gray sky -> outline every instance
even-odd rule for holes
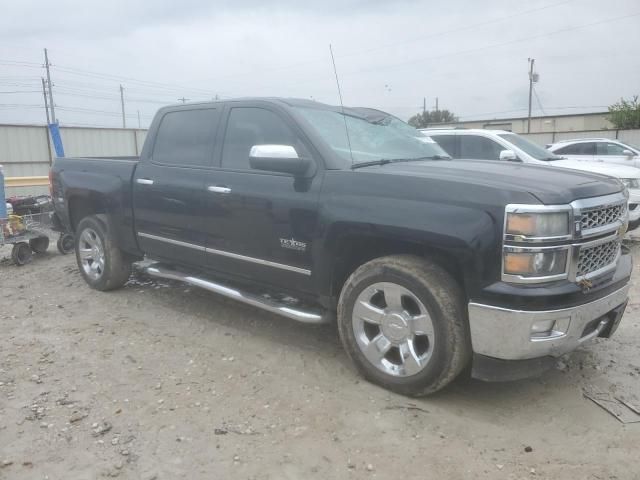
[[[534,101],[534,114],[541,114],[540,103],[547,114],[603,110],[622,96],[640,95],[640,2],[636,0],[549,0],[512,1],[502,0],[394,1],[332,0],[301,2],[292,0],[266,1],[157,0],[47,1],[3,1],[0,34],[0,123],[44,123],[40,77],[44,75],[42,47],[49,49],[57,115],[62,124],[120,125],[119,83],[124,84],[128,126],[138,126],[137,111],[141,113],[141,125],[146,128],[157,107],[184,97],[193,100],[242,96],[278,96],[301,97],[336,104],[338,97],[328,47],[333,44],[345,105],[377,107],[406,119],[421,109],[424,96],[430,109],[438,96],[440,108],[449,109],[462,118],[501,118],[526,115],[528,81],[527,57],[535,57],[540,80],[536,88],[540,102]]]

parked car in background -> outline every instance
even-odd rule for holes
[[[587,138],[581,139],[563,140],[547,146],[548,150],[562,157],[573,160],[593,161],[618,164],[640,168],[640,148],[616,140],[603,138]]]
[[[614,163],[604,164],[599,162],[565,158],[542,147],[515,133],[501,130],[475,129],[420,129],[421,132],[434,140],[454,159],[503,160],[560,167],[597,173],[612,176],[620,180],[627,188],[629,192],[629,230],[637,228],[640,224],[640,169],[632,166],[632,164],[620,165]]]
[[[77,264],[86,282],[95,290],[111,290],[125,285],[134,262],[145,257],[156,262],[143,268],[150,275],[184,282],[307,324],[335,321],[345,350],[365,378],[399,393],[421,396],[441,389],[469,366],[473,376],[486,380],[513,379],[536,374],[556,364],[554,359],[594,338],[611,336],[618,326],[627,302],[632,260],[621,238],[628,220],[626,189],[613,178],[582,172],[499,162],[452,161],[437,144],[417,139],[418,132],[401,133],[395,126],[373,123],[354,112],[307,100],[269,98],[183,104],[160,109],[153,120],[140,157],[56,158],[50,173],[57,228],[75,233]]]

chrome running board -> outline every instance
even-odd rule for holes
[[[293,308],[282,303],[234,288],[228,287],[210,280],[196,277],[188,274],[172,270],[162,265],[156,263],[143,268],[142,270],[151,276],[174,280],[182,282],[208,290],[221,295],[241,302],[303,323],[318,324],[328,323],[330,319],[327,312],[323,312],[319,310],[312,310],[306,311]]]

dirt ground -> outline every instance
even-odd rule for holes
[[[597,389],[640,405],[640,291],[636,272],[628,312],[614,339],[596,341],[558,362],[557,369],[537,379],[497,385],[462,379],[435,396],[417,400],[396,395],[361,380],[341,350],[334,326],[312,327],[285,320],[196,289],[134,276],[125,289],[109,293],[90,291],[78,273],[73,256],[60,256],[54,246],[22,269],[8,263],[9,249],[0,249],[0,461],[0,479],[88,479],[110,477],[126,479],[390,479],[640,479],[640,423],[623,423],[583,396],[583,390]],[[640,247],[633,247],[637,265],[640,259]]]

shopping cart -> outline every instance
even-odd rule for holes
[[[47,251],[49,244],[49,239],[54,233],[51,227],[52,206],[50,201],[33,203],[26,209],[25,213],[9,215],[7,219],[0,219],[0,247],[7,244],[13,245],[11,257],[14,264],[20,266],[24,265],[32,259],[33,253],[41,254]],[[58,250],[63,254],[70,253],[74,247],[73,235],[68,234],[60,234],[57,243]]]

